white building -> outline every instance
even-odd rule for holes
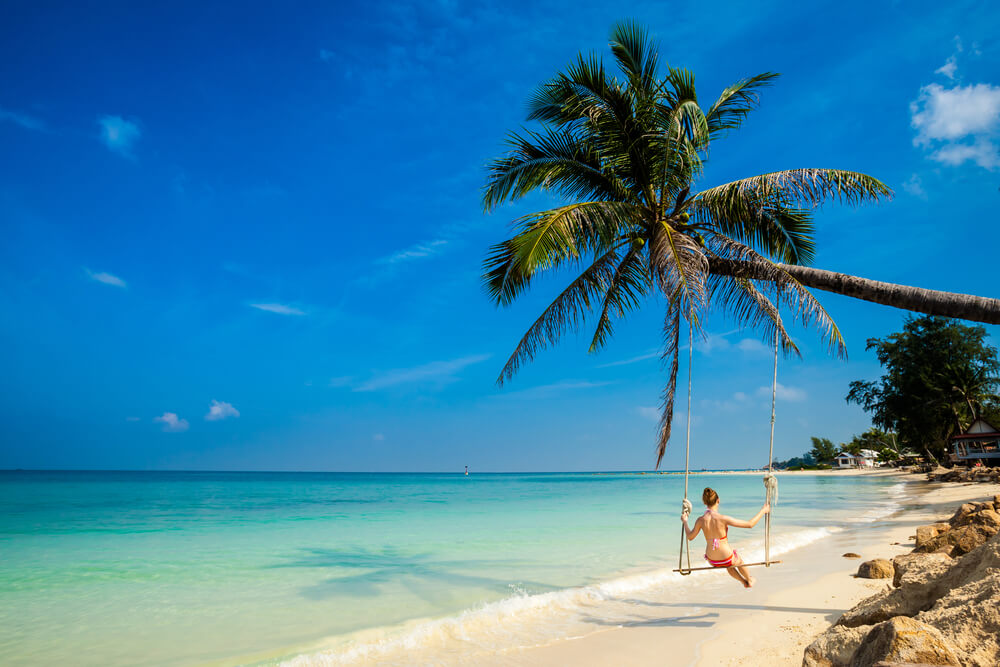
[[[838,469],[849,468],[872,468],[876,466],[878,454],[874,450],[863,449],[858,456],[845,451],[841,452],[834,458],[833,467]]]

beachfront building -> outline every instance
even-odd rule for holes
[[[1000,432],[996,427],[982,419],[976,419],[963,434],[952,436],[953,451],[951,455],[952,462],[973,465],[978,462],[990,466],[1000,466]]]
[[[838,469],[855,468],[871,468],[875,467],[878,454],[874,450],[862,449],[857,455],[844,451],[840,453],[834,458],[833,467]]]

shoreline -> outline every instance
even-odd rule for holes
[[[758,583],[751,591],[740,590],[726,577],[709,590],[694,592],[686,602],[668,601],[654,593],[637,597],[629,618],[611,619],[606,631],[524,650],[486,664],[553,665],[662,665],[667,651],[672,665],[753,667],[761,664],[792,667],[801,665],[805,647],[859,601],[892,585],[885,580],[855,578],[859,563],[875,558],[889,558],[910,552],[915,528],[950,515],[962,502],[982,500],[1000,492],[997,484],[941,484],[925,482],[921,476],[893,471],[907,487],[901,507],[890,516],[838,533],[782,555],[783,564],[770,568],[754,568]],[[861,559],[843,558],[845,552],[860,553]]]

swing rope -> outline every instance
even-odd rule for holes
[[[682,507],[682,515],[684,519],[681,526],[681,549],[679,555],[678,571],[685,576],[691,574],[690,543],[687,539],[686,527],[686,521],[693,509],[692,505],[688,498],[689,460],[690,444],[692,389],[693,334],[693,318],[694,312],[692,308],[689,320],[689,352],[687,417],[685,455],[684,496]],[[687,567],[685,568],[683,562],[685,552],[687,557]]]
[[[689,575],[695,570],[712,569],[716,568],[692,568],[690,558],[690,543],[687,539],[685,524],[694,508],[688,498],[689,480],[690,431],[691,425],[693,347],[693,309],[689,321],[689,352],[687,418],[685,452],[684,495],[682,507],[681,545],[677,572],[684,576]],[[776,324],[774,343],[774,356],[769,451],[767,471],[763,479],[766,501],[772,507],[778,503],[778,479],[773,473],[773,450],[776,413],[776,397],[779,337],[779,330]],[[770,557],[770,538],[771,512],[765,515],[765,559],[763,563],[752,563],[744,565],[763,565],[767,567],[781,561],[772,561]],[[686,554],[687,566],[683,566]]]
[[[772,389],[772,404],[770,424],[770,435],[768,465],[768,470],[763,479],[765,490],[766,502],[772,505],[777,503],[778,495],[778,484],[777,479],[773,472],[773,452],[776,406],[776,397],[779,333],[777,324],[775,328],[774,353],[774,365]],[[771,562],[770,555],[770,540],[771,512],[765,515],[765,566],[769,567]]]

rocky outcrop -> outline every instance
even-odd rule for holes
[[[929,665],[946,665],[959,667],[960,663],[954,649],[937,628],[917,620],[900,616],[875,626],[863,639],[853,654],[850,663],[850,667],[869,667],[879,660],[894,662]]]
[[[859,567],[857,574],[858,578],[881,579],[885,578],[892,579],[894,575],[894,569],[891,561],[883,559],[875,559],[862,563]]]
[[[964,667],[997,667],[1000,663],[1000,515],[994,503],[963,504],[948,522],[923,527],[928,540],[911,554],[898,556],[888,563],[895,588],[870,596],[843,615],[834,626],[814,640],[804,652],[803,667],[868,667],[878,664],[954,665]],[[954,558],[929,548],[936,542],[938,550],[950,550],[959,557]],[[879,559],[862,564],[863,569]]]

